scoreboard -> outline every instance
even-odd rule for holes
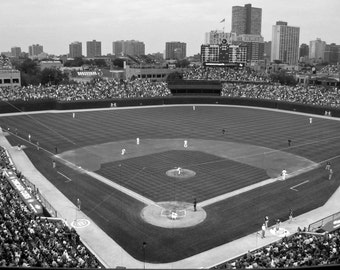
[[[223,39],[220,45],[219,46],[219,62],[222,63],[228,63],[229,61],[229,45],[226,39]]]

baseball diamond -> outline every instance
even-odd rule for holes
[[[196,105],[194,111],[190,105],[114,109],[78,110],[75,119],[69,112],[59,111],[1,116],[1,127],[18,128],[17,136],[9,132],[6,137],[13,146],[20,145],[39,171],[75,205],[78,198],[82,201],[82,213],[97,225],[129,254],[142,262],[144,254],[136,243],[148,243],[145,259],[148,263],[157,264],[179,261],[217,247],[257,231],[265,215],[287,221],[286,210],[293,207],[295,216],[304,213],[323,205],[338,187],[339,181],[329,181],[324,169],[325,161],[331,159],[335,175],[340,166],[337,150],[339,146],[340,122],[325,118],[313,117],[313,125],[309,124],[308,115],[247,107]],[[287,172],[286,180],[282,181],[281,173],[284,168]],[[296,191],[290,188],[309,180]],[[287,146],[287,138],[292,138],[293,146]],[[39,151],[35,145],[34,141],[39,141]],[[27,134],[31,134],[31,143],[27,139]],[[56,163],[56,168],[52,167],[51,159]],[[99,243],[93,243],[94,251]],[[122,156],[121,149],[127,150]],[[187,140],[187,148],[182,144]],[[229,130],[223,134],[222,129]]]

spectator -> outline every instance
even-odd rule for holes
[[[46,218],[34,215],[22,200],[16,191],[12,187],[2,173],[0,177],[0,267],[40,267],[95,268],[100,268],[101,266],[99,262],[85,247],[80,240],[79,236],[73,228],[69,228],[62,220],[52,221]],[[19,177],[23,177],[12,164],[4,148],[0,147],[0,156],[1,164],[0,169],[9,169],[15,171]]]
[[[221,269],[226,268],[230,269],[243,268],[277,268],[300,267],[307,267],[323,265],[332,265],[340,263],[340,231],[339,229],[327,235],[321,235],[299,232],[289,237],[285,237],[281,240],[259,249],[248,253],[236,259],[227,262],[213,268],[215,269]]]

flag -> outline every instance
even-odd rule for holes
[[[225,18],[221,20],[220,23],[221,23],[225,22]]]

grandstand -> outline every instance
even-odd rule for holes
[[[29,181],[19,172],[5,148],[0,147],[1,164],[0,191],[1,227],[0,234],[1,240],[0,267],[40,267],[47,268],[51,267],[56,268],[61,267],[94,268],[100,268],[101,264],[98,261],[81,242],[75,229],[65,224],[65,220],[50,217],[47,212],[43,212],[42,206],[39,202],[40,198],[35,199],[33,191],[27,183]]]

